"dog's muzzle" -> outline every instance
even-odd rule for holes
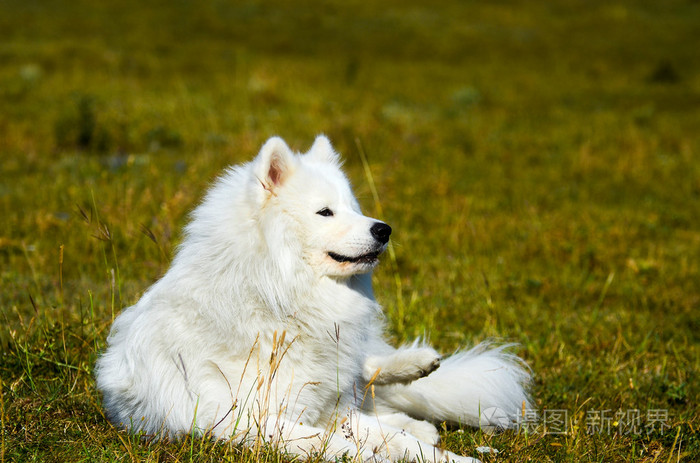
[[[377,262],[378,257],[384,250],[391,234],[392,230],[390,226],[382,222],[376,222],[370,229],[371,234],[378,244],[377,249],[371,252],[356,256],[349,256],[343,255],[330,251],[326,254],[338,263],[350,263],[373,264]]]

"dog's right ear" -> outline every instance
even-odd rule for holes
[[[290,149],[281,137],[272,137],[263,145],[260,152],[255,160],[255,173],[264,188],[269,191],[274,191],[276,187],[282,185],[291,173],[293,169],[293,155]]]

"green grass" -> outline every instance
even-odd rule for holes
[[[295,2],[35,2],[8,0],[0,6],[0,342],[1,461],[277,461],[283,457],[267,449],[247,450],[194,437],[176,442],[146,442],[111,427],[103,417],[91,370],[115,314],[132,302],[167,269],[187,214],[222,167],[252,158],[267,137],[279,133],[297,150],[307,150],[316,134],[326,132],[345,157],[347,169],[367,214],[378,214],[360,156],[360,146],[367,155],[381,203],[382,218],[394,227],[395,267],[388,258],[375,274],[376,293],[388,314],[390,334],[399,342],[426,334],[443,353],[493,336],[517,343],[536,375],[533,390],[538,413],[567,410],[567,434],[545,433],[542,427],[490,436],[472,429],[445,429],[443,440],[452,451],[474,456],[477,444],[501,450],[483,461],[697,461],[700,457],[700,358],[700,64],[697,51],[700,5],[693,1],[641,2],[565,1],[542,5],[525,2]],[[587,419],[602,411],[640,410],[640,429],[611,428],[587,433]],[[665,431],[647,432],[651,410],[666,410]]]

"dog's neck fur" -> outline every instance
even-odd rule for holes
[[[160,296],[181,300],[185,298],[194,302],[195,307],[206,308],[222,304],[221,310],[202,311],[197,314],[205,320],[215,314],[212,325],[230,333],[252,314],[243,312],[244,308],[257,307],[256,317],[263,317],[281,321],[289,317],[307,317],[311,314],[335,318],[329,322],[339,323],[353,319],[364,320],[370,313],[376,315],[382,311],[374,299],[370,273],[355,275],[345,278],[328,277],[315,275],[301,257],[285,260],[295,264],[282,267],[278,259],[270,259],[268,253],[260,253],[255,260],[243,260],[236,243],[218,253],[211,253],[211,246],[206,238],[188,235],[170,269],[163,278],[168,284],[154,286],[153,290],[156,295],[159,287],[168,288],[169,293]],[[238,286],[228,285],[227,281],[239,281]],[[357,313],[368,308],[372,308],[369,313]],[[335,311],[329,312],[327,307],[336,307]],[[275,284],[279,281],[287,281],[285,285]],[[341,292],[347,295],[342,298],[337,295]],[[240,281],[247,281],[248,285],[241,285]],[[177,294],[171,294],[176,287]],[[196,256],[194,266],[192,256]]]

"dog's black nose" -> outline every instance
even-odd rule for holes
[[[391,234],[392,230],[390,226],[384,223],[376,222],[370,229],[371,234],[375,239],[383,244],[387,243]]]

